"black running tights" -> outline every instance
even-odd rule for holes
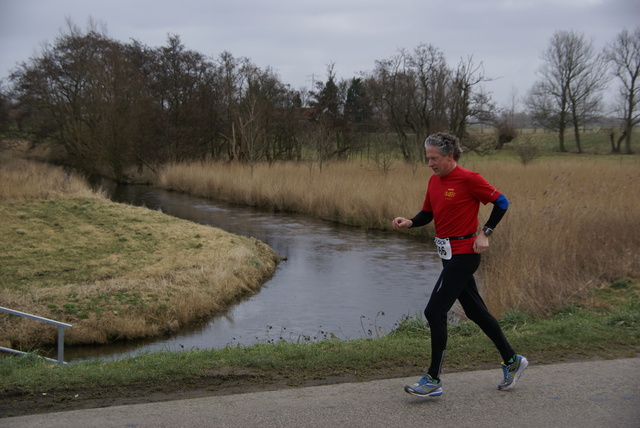
[[[479,266],[481,257],[478,253],[453,255],[450,260],[443,260],[443,269],[432,293],[424,313],[430,327],[432,358],[428,373],[434,380],[439,378],[447,342],[447,314],[457,299],[459,301],[467,317],[479,326],[484,333],[493,341],[505,362],[509,360],[515,353],[503,333],[497,321],[489,312],[477,289],[476,283],[473,275]]]

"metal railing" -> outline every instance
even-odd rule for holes
[[[0,311],[6,312],[12,314],[58,326],[58,359],[56,360],[42,356],[45,360],[63,365],[65,365],[64,358],[64,328],[72,328],[72,325],[65,323],[49,319],[2,307],[0,307]],[[4,347],[0,347],[0,351],[10,352],[10,353],[26,355],[28,353]]]

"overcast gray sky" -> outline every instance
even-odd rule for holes
[[[135,39],[150,47],[165,46],[168,34],[178,34],[186,48],[214,57],[227,50],[237,57],[246,57],[260,67],[270,67],[294,88],[310,87],[313,77],[324,81],[328,64],[335,64],[336,77],[347,79],[375,69],[375,61],[390,58],[401,48],[410,50],[422,43],[431,44],[444,52],[450,65],[455,66],[461,58],[472,56],[476,63],[483,63],[486,76],[497,79],[484,85],[499,105],[507,105],[513,93],[523,97],[536,79],[535,73],[541,64],[540,54],[546,48],[553,33],[558,30],[574,30],[593,40],[598,49],[611,41],[624,28],[631,30],[640,24],[640,0],[313,0],[230,0],[224,1],[168,0],[0,0],[0,78],[5,79],[18,62],[25,61],[38,52],[44,42],[52,43],[65,27],[66,17],[85,30],[89,18],[105,26],[108,37],[124,42]]]

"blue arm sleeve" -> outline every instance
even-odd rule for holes
[[[504,210],[508,209],[509,205],[509,201],[508,200],[504,195],[500,194],[500,195],[493,203]]]
[[[493,203],[494,205],[491,213],[485,225],[486,226],[494,229],[500,221],[506,212],[509,206],[509,200],[501,194]]]

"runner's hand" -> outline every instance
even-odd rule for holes
[[[412,221],[402,217],[397,217],[392,221],[392,225],[395,230],[398,230],[403,228],[407,228],[413,225]]]
[[[489,246],[489,241],[488,237],[483,233],[485,232],[480,232],[480,234],[479,234],[474,242],[473,247],[474,252],[478,254],[481,254],[487,250]]]

